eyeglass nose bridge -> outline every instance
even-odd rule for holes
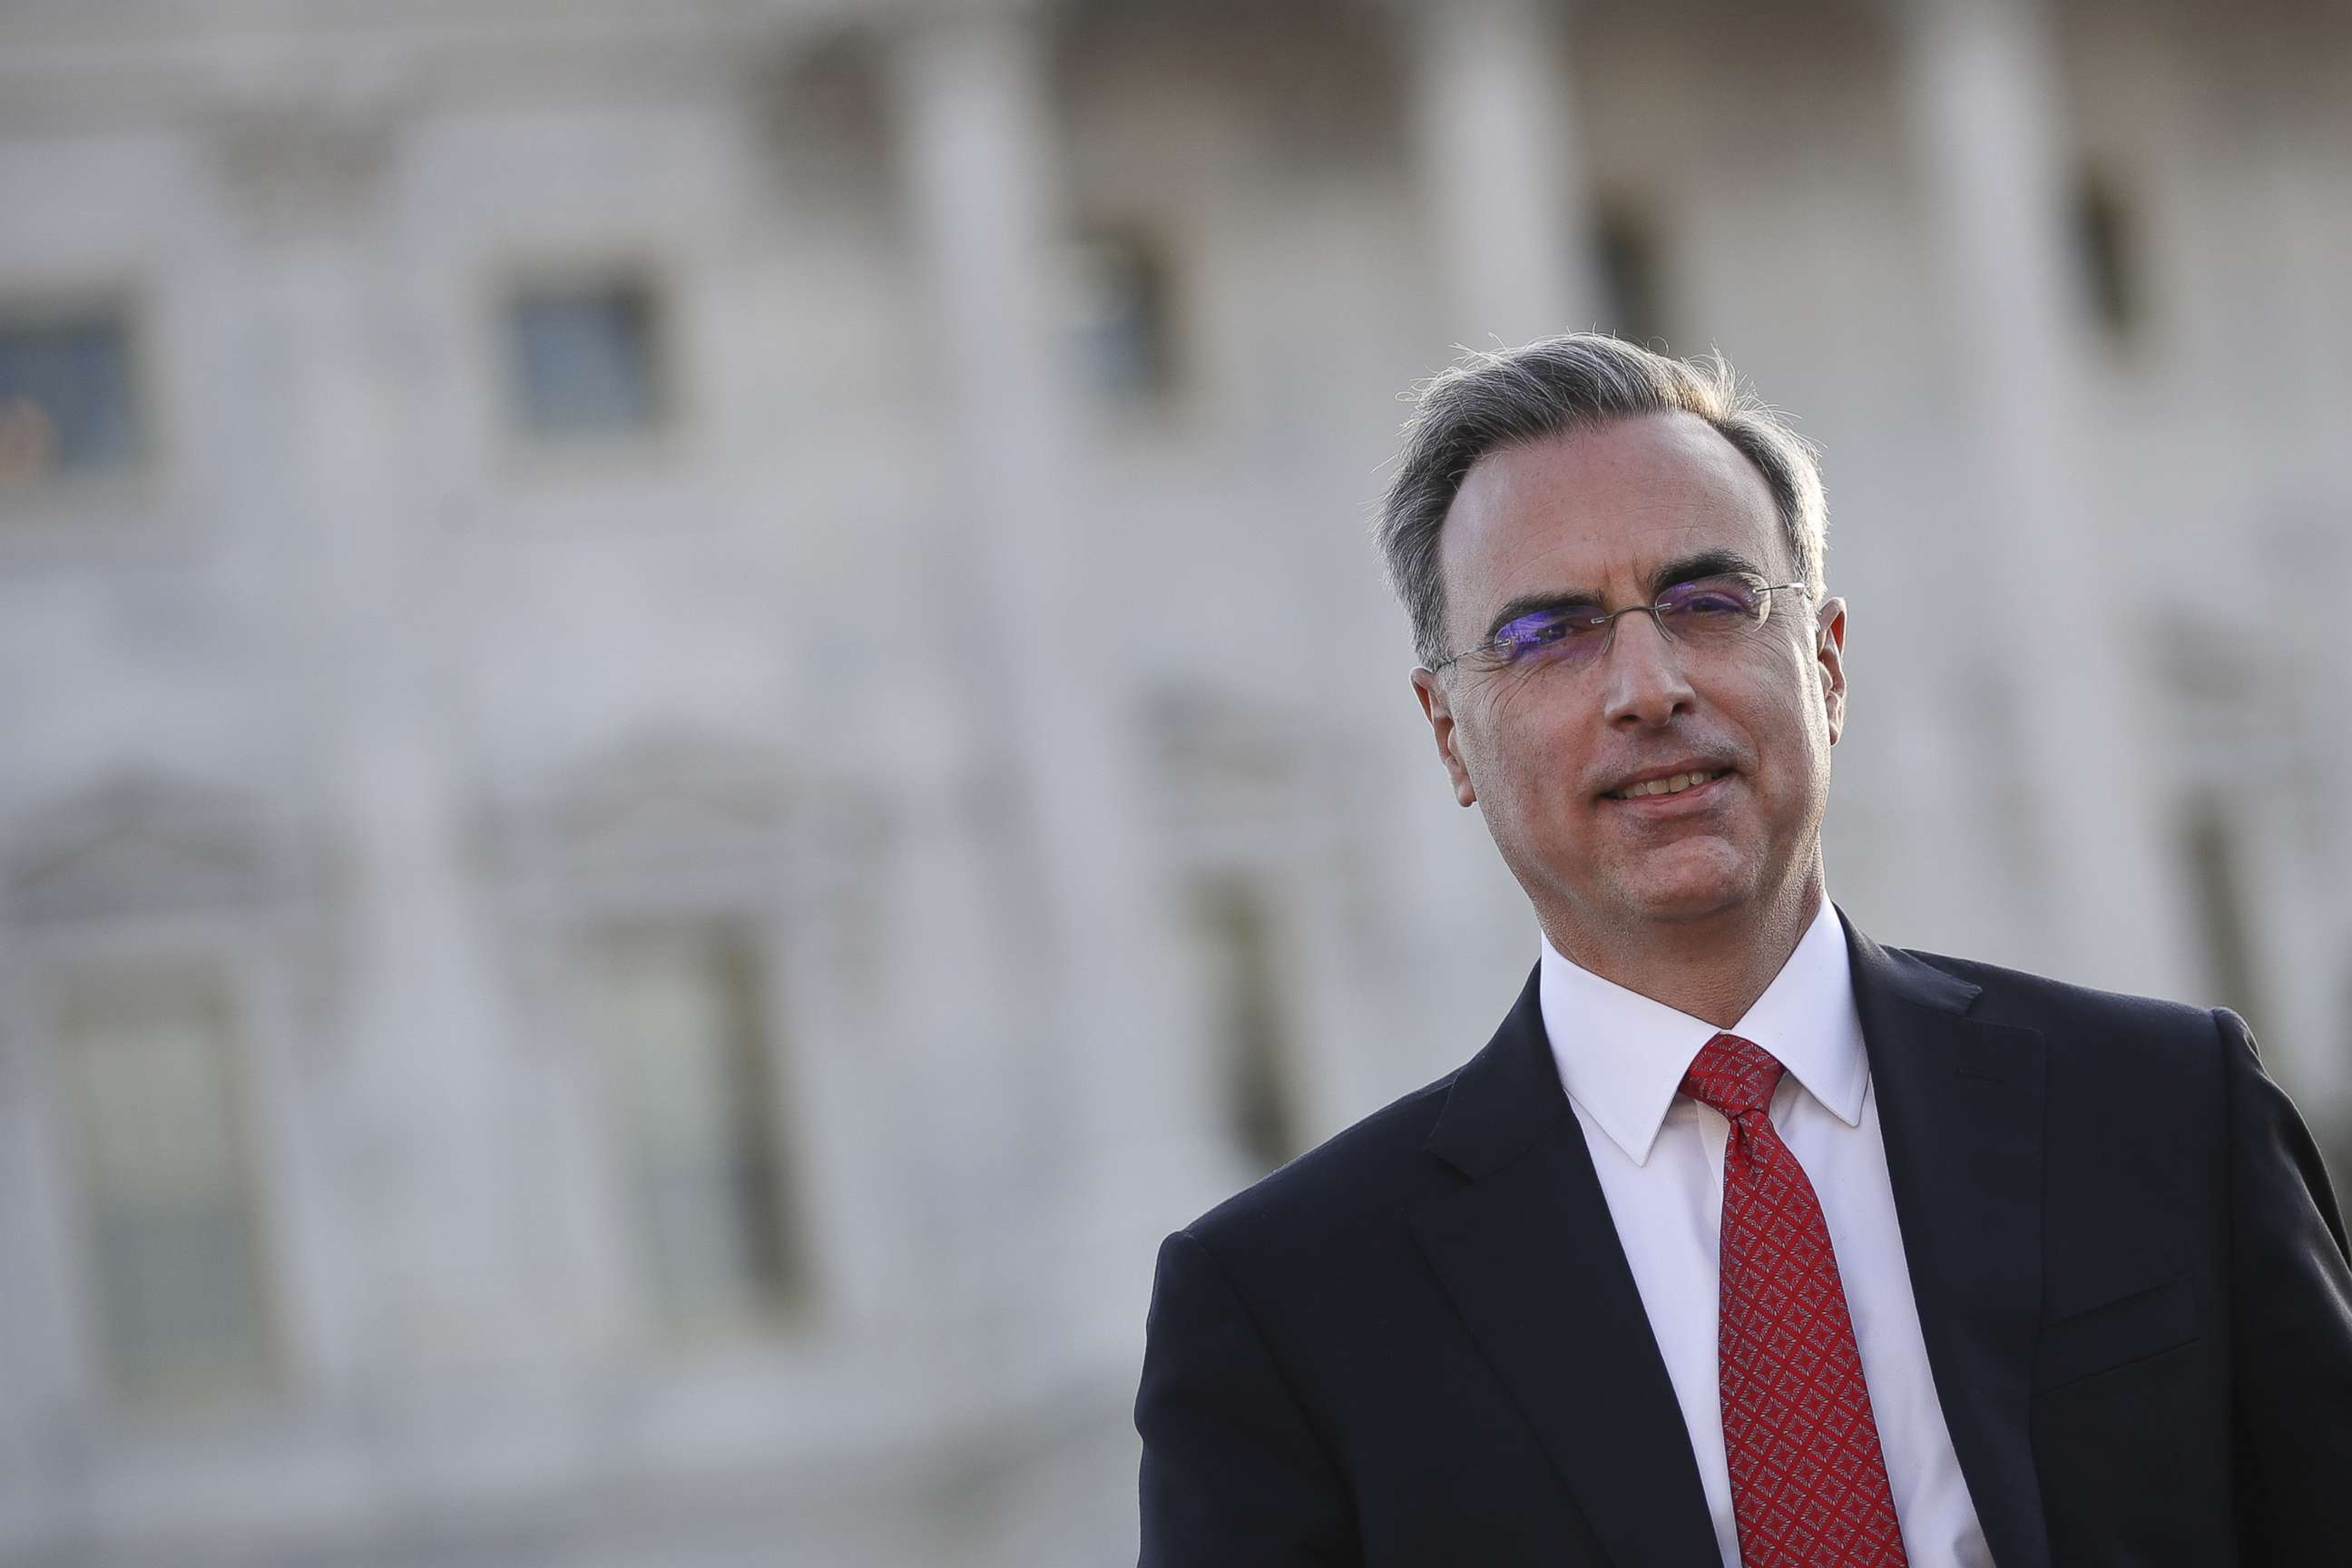
[[[1663,607],[1657,604],[1636,603],[1613,611],[1599,612],[1591,619],[1607,622],[1607,626],[1594,661],[1595,665],[1606,659],[1612,648],[1619,622],[1626,616],[1641,613],[1649,616],[1664,646],[1680,649],[1687,646],[1683,639],[1677,637],[1664,617]]]

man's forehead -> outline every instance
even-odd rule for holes
[[[1548,586],[1606,588],[1609,577],[1643,577],[1651,567],[1705,550],[1727,550],[1753,559],[1762,570],[1784,565],[1777,508],[1761,473],[1722,436],[1696,416],[1676,413],[1620,421],[1487,453],[1466,474],[1441,536],[1441,566],[1465,598],[1526,589],[1533,574],[1557,579]]]

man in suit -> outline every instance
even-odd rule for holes
[[[1413,683],[1458,801],[1479,806],[1543,933],[1539,963],[1491,1042],[1458,1071],[1373,1115],[1171,1236],[1160,1255],[1138,1410],[1146,1568],[1268,1564],[1613,1564],[1617,1567],[2352,1563],[2352,1285],[2343,1226],[2313,1143],[2236,1017],[1878,945],[1827,902],[1819,833],[1845,708],[1844,605],[1822,591],[1822,495],[1811,451],[1721,364],[1674,362],[1604,337],[1576,335],[1468,359],[1427,387],[1386,503],[1381,539],[1418,643]]]

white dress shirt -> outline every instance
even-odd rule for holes
[[[1819,1194],[1848,1303],[1908,1561],[1916,1568],[1990,1568],[1991,1562],[1933,1385],[1898,1226],[1842,926],[1827,900],[1783,969],[1731,1032],[1768,1051],[1788,1069],[1771,1101],[1771,1120]],[[1544,1026],[1687,1427],[1724,1564],[1738,1568],[1739,1556],[1718,1396],[1718,1241],[1727,1120],[1675,1091],[1687,1067],[1717,1026],[1598,977],[1566,960],[1545,941],[1538,989]]]

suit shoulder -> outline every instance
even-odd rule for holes
[[[1434,1164],[1423,1149],[1461,1068],[1396,1100],[1301,1154],[1202,1215],[1184,1229],[1213,1250],[1290,1244],[1302,1235],[1330,1234],[1374,1215],[1389,1215],[1421,1189]]]
[[[2214,1011],[2177,1001],[2095,988],[1983,962],[1905,948],[1904,955],[1979,987],[1979,994],[1968,1012],[1977,1020],[2034,1029],[2059,1041],[2076,1036],[2211,1051],[2217,1037]]]

